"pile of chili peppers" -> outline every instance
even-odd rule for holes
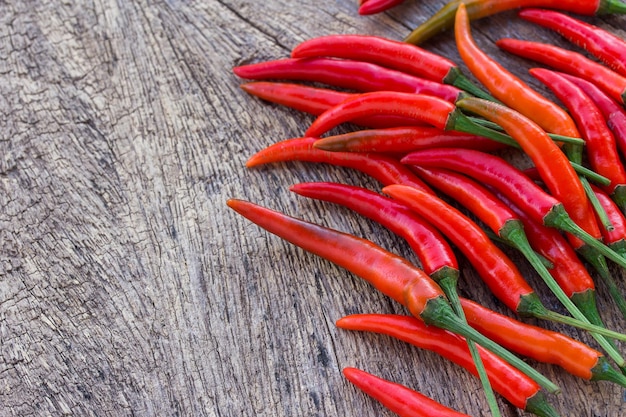
[[[493,416],[499,415],[494,392],[518,408],[540,416],[558,416],[548,397],[561,389],[516,355],[555,365],[582,379],[609,381],[626,387],[626,362],[617,348],[626,335],[605,327],[596,305],[595,277],[602,278],[615,305],[626,319],[624,288],[613,278],[611,264],[626,268],[626,169],[626,41],[569,14],[626,13],[626,5],[616,0],[587,1],[454,0],[402,42],[368,35],[332,35],[306,40],[293,49],[289,58],[234,67],[234,74],[249,81],[241,87],[251,95],[317,116],[302,137],[283,140],[255,153],[247,162],[247,168],[289,160],[331,164],[361,171],[381,183],[380,191],[330,182],[295,184],[289,189],[299,195],[342,205],[376,222],[404,239],[420,260],[417,266],[365,239],[302,220],[242,200],[230,199],[227,206],[271,233],[343,267],[372,284],[378,290],[405,306],[409,315],[358,314],[338,319],[338,328],[385,334],[439,354],[480,378]],[[537,92],[481,50],[473,40],[470,21],[503,11],[527,6],[548,8],[523,8],[519,17],[557,32],[585,53],[528,40],[502,39],[496,42],[501,49],[545,65],[529,72],[553,93],[558,102]],[[352,383],[401,416],[465,416],[409,388],[351,367],[343,373]],[[588,331],[599,345],[599,350],[563,334],[510,318],[459,296],[455,287],[461,274],[453,248],[463,254],[498,300],[519,316],[559,322]],[[500,245],[505,244],[520,251],[569,314],[560,314],[547,308]],[[453,29],[461,60],[480,85],[473,84],[458,64],[415,45],[445,29]],[[399,4],[400,0],[364,0],[359,13],[377,13]],[[531,167],[520,169],[500,154],[503,150],[522,154]],[[326,135],[336,127],[345,122],[359,128],[342,134]]]

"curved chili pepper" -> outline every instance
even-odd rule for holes
[[[457,172],[434,168],[415,167],[418,173],[427,183],[455,200],[472,213],[497,234],[522,252],[540,274],[550,273],[563,291],[565,296],[571,299],[577,294],[575,305],[587,314],[585,314],[593,324],[602,325],[597,319],[599,315],[597,311],[595,299],[595,286],[591,277],[572,249],[559,232],[536,223],[510,202],[506,202],[473,180]],[[539,259],[531,260],[536,254],[528,252],[534,249],[553,264],[549,271],[542,265],[538,266]]]
[[[367,189],[347,185],[332,183],[308,183],[292,186],[290,190],[304,196],[343,205],[364,216],[379,223],[391,231],[404,238],[409,244],[418,257],[423,269],[443,290],[456,314],[464,321],[464,313],[461,306],[457,290],[457,285],[459,274],[458,265],[452,249],[436,229],[417,215],[410,209],[402,204]],[[485,392],[489,406],[495,417],[500,415],[491,383],[477,347],[472,341],[467,341],[470,355]]]
[[[593,335],[619,365],[623,366],[625,362],[601,335],[605,335],[626,341],[626,336],[591,324],[576,308],[568,304],[576,318],[563,316],[549,310],[542,304],[537,295],[521,274],[515,265],[489,238],[475,223],[459,211],[433,195],[405,185],[391,185],[383,188],[383,192],[404,203],[436,227],[462,251],[494,295],[510,309],[520,314],[564,323],[591,331]],[[551,286],[552,291],[557,293],[557,289]]]
[[[342,184],[326,182],[319,183],[304,183],[293,185],[290,190],[303,196],[342,205],[370,219],[379,223],[392,232],[406,240],[419,259],[423,270],[442,287],[441,280],[448,278],[455,282],[458,278],[459,272],[456,258],[451,248],[441,235],[438,230],[405,205],[395,200],[364,188]]]
[[[486,338],[462,321],[453,311],[440,287],[421,270],[415,267],[404,259],[385,250],[371,242],[364,239],[297,219],[242,200],[230,199],[227,203],[229,207],[264,229],[312,253],[322,257],[344,268],[367,281],[384,294],[407,307],[411,314],[425,322],[461,335],[493,352],[529,376],[549,392],[558,392],[560,388],[517,357]]]
[[[614,70],[626,76],[626,41],[599,27],[559,12],[551,10],[539,9],[524,9],[519,12],[519,16],[523,19],[552,30],[558,33],[577,46],[583,48],[588,52],[603,62]]]
[[[595,104],[583,90],[556,72],[540,68],[532,68],[529,73],[546,85],[569,110],[571,115],[575,119],[585,143],[586,154],[590,165],[593,170],[611,181],[609,185],[604,188],[607,193],[611,194],[620,207],[626,208],[626,172],[619,157],[615,139],[603,116]]]
[[[349,98],[356,96],[356,93],[349,93],[328,89],[297,84],[274,82],[257,81],[243,84],[239,87],[248,93],[267,101],[285,106],[314,115],[318,115],[331,108],[339,104]],[[384,115],[371,117],[364,119],[356,119],[351,122],[362,126],[374,128],[384,128],[388,127],[421,125],[422,124],[412,119]]]
[[[405,40],[407,43],[419,44],[439,33],[453,27],[454,19],[458,6],[462,3],[466,5],[470,19],[474,20],[493,15],[505,11],[525,7],[541,7],[566,11],[582,15],[590,15],[616,13],[626,13],[626,5],[616,0],[592,0],[588,1],[570,0],[452,0],[425,22],[410,33]]]
[[[569,337],[564,334],[521,322],[510,317],[498,313],[468,299],[460,298],[467,318],[470,325],[512,351],[529,358],[545,363],[557,365],[573,375],[588,380],[607,380],[625,387],[626,377],[611,367],[605,355],[583,343]]]
[[[328,35],[314,38],[303,42],[294,48],[291,54],[292,58],[332,57],[370,62],[419,77],[424,78],[440,83],[453,85],[475,96],[490,99],[492,98],[469,80],[455,62],[417,46],[381,37],[365,35]]]
[[[476,371],[467,347],[466,341],[461,337],[441,329],[427,326],[413,317],[387,314],[358,314],[344,317],[336,322],[337,327],[342,329],[372,332],[390,336],[408,343],[419,348],[431,351],[460,366],[476,377]],[[539,386],[531,379],[492,353],[479,346],[479,351],[495,390],[517,408],[533,413],[539,416],[555,416],[559,414],[548,404]]]
[[[484,137],[453,131],[446,131],[436,128],[425,126],[410,126],[382,129],[371,129],[355,131],[320,139],[314,143],[314,148],[330,151],[359,152],[405,153],[421,149],[426,149],[434,147],[458,147],[491,151],[503,149],[507,146]]]
[[[358,10],[359,15],[370,15],[380,13],[384,11],[388,10],[404,2],[404,0],[365,0],[360,6]]]
[[[572,167],[567,157],[540,127],[516,111],[499,104],[479,99],[469,98],[458,103],[459,107],[477,114],[503,127],[507,133],[513,137],[532,160],[548,189],[562,204],[566,212],[576,224],[588,235],[598,240],[601,236],[600,230],[584,189],[578,176]],[[583,246],[582,242],[573,242],[579,247]],[[583,238],[576,233],[572,233],[578,238]],[[594,247],[593,243],[588,245]]]
[[[497,190],[512,201],[539,223],[570,233],[575,233],[589,246],[621,266],[626,267],[626,263],[622,257],[596,239],[584,233],[576,232],[578,228],[572,220],[564,220],[566,224],[559,225],[565,211],[561,202],[554,197],[547,193],[523,173],[500,157],[479,151],[459,148],[438,148],[412,152],[403,158],[400,162],[419,166],[443,168],[461,172]]]
[[[399,183],[408,184],[414,187],[422,189],[428,192],[432,192],[426,184],[422,181],[408,168],[402,164],[398,160],[388,156],[372,153],[329,152],[313,148],[316,138],[308,137],[289,139],[276,143],[258,152],[247,160],[246,167],[251,167],[270,163],[292,161],[302,161],[318,163],[326,163],[358,170],[372,177],[384,185]]]
[[[608,216],[613,226],[613,230],[609,231],[605,229],[603,231],[604,240],[607,245],[612,248],[618,253],[626,257],[626,220],[622,211],[609,196],[600,189],[592,185],[592,188]],[[621,290],[609,271],[600,270],[600,274],[604,281],[611,296],[617,305],[623,316],[626,317],[626,300]]]
[[[339,124],[357,119],[383,115],[393,115],[406,118],[413,119],[417,122],[430,125],[443,130],[453,130],[482,136],[508,145],[517,146],[516,142],[510,137],[494,130],[480,125],[474,122],[458,110],[454,104],[433,96],[389,91],[380,91],[360,94],[343,102],[323,113],[310,125],[305,134],[306,136],[319,137]]]
[[[429,417],[435,415],[439,417],[469,417],[468,415],[458,412],[446,407],[424,395],[407,387],[378,377],[356,368],[352,368],[348,367],[343,370],[345,377],[353,384],[364,392],[378,401],[387,408],[401,417]]]
[[[589,251],[585,251],[580,254],[594,267],[607,287],[609,293],[621,312],[626,318],[626,299],[621,292],[606,263],[605,258]],[[534,221],[499,192],[498,197],[504,201],[523,218],[528,218],[525,222],[525,229],[529,234],[534,234],[538,243],[550,238],[555,241],[563,237],[553,229],[547,229]],[[621,211],[607,195],[597,187],[590,185],[592,191],[595,195],[604,212],[609,215],[609,222],[615,222],[616,231],[626,232],[626,228]],[[571,251],[571,246],[563,245],[563,251],[562,255],[566,255],[564,261],[555,264],[556,266],[552,274],[562,274],[567,280],[578,275],[582,276],[587,273],[583,265],[577,265],[578,258],[574,255],[569,259],[565,250]],[[602,227],[604,242],[617,253],[623,255],[621,251],[622,246],[616,234]],[[586,301],[591,305],[595,305],[595,301],[590,296],[592,292],[574,292],[570,298],[579,305]],[[587,312],[587,316],[593,323],[601,325],[602,321],[594,309]],[[554,249],[561,246],[555,243]],[[531,174],[530,169],[524,172]],[[540,178],[533,178],[533,180],[540,180]],[[550,259],[549,255],[543,255]],[[594,321],[593,315],[597,316]],[[613,243],[616,238],[617,242]]]
[[[538,42],[512,39],[499,39],[495,44],[504,50],[519,56],[530,59],[566,73],[577,76],[592,82],[608,94],[615,100],[624,105],[626,101],[626,77],[623,76],[603,65],[591,60],[580,53],[572,51],[553,45]]]
[[[298,59],[288,58],[234,67],[233,72],[241,78],[252,79],[288,79],[323,83],[333,86],[367,92],[372,91],[399,91],[403,92],[433,95],[447,101],[454,102],[460,97],[462,90],[452,86],[417,77],[398,71],[367,62],[349,60],[322,58]]]
[[[571,137],[579,137],[579,133],[575,123],[567,113],[553,102],[540,94],[485,53],[477,46],[472,37],[468,15],[464,5],[460,4],[458,9],[454,28],[457,48],[462,59],[468,67],[469,71],[481,82],[494,97],[511,108],[516,110],[532,120],[548,132]]]
[[[594,102],[603,115],[609,127],[613,133],[622,156],[626,156],[626,109],[623,108],[603,91],[594,84],[581,78],[562,73],[562,76],[579,86]]]

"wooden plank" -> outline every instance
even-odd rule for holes
[[[239,89],[240,80],[231,73],[232,66],[287,56],[301,40],[333,33],[368,33],[399,40],[445,2],[408,2],[387,13],[369,17],[358,16],[354,1],[218,1],[140,0],[132,2],[26,0],[0,3],[0,326],[0,415],[19,415],[350,416],[392,415],[344,381],[340,369],[352,365],[415,388],[448,406],[478,417],[488,412],[479,384],[465,373],[436,356],[381,336],[339,331],[333,322],[350,312],[406,312],[352,275],[265,233],[228,209],[224,202],[231,197],[242,198],[325,225],[368,237],[390,250],[416,260],[401,239],[344,209],[293,196],[286,187],[297,182],[327,180],[379,188],[373,180],[344,169],[297,162],[246,170],[244,163],[250,155],[273,142],[302,134],[313,117],[254,99]],[[536,366],[563,387],[563,395],[550,398],[562,415],[617,417],[626,411],[622,389],[609,384],[581,381],[547,365]],[[526,74],[529,63],[499,52],[492,41],[503,36],[531,37],[567,45],[557,36],[518,21],[512,12],[473,24],[478,44],[537,88],[546,91]],[[503,312],[464,261],[462,292]],[[443,34],[426,46],[460,63],[451,34]],[[600,287],[600,306],[609,325],[622,331],[626,328]],[[626,38],[623,16],[587,19]],[[499,401],[506,417],[526,415]],[[587,335],[563,329],[589,342]]]

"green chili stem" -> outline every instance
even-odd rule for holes
[[[606,212],[596,195],[592,189],[587,178],[580,175],[580,180],[588,199],[598,218],[603,227],[608,231],[614,230],[612,223]]]
[[[442,297],[429,300],[426,306],[420,316],[425,323],[435,325],[460,335],[475,342],[499,356],[513,366],[528,376],[551,393],[560,393],[559,387],[528,364],[500,345],[485,336],[465,323],[454,313],[447,300]]]
[[[603,282],[606,286],[608,291],[621,313],[626,319],[626,301],[618,285],[610,272],[604,256],[600,255],[596,251],[589,247],[580,251],[582,256],[594,267]]]
[[[491,412],[494,417],[502,417],[498,406],[496,397],[479,352],[474,341],[470,339],[466,339],[467,344],[485,394]],[[462,321],[467,325],[467,320],[458,295],[457,288],[457,276],[447,273],[445,278],[436,280],[448,298],[453,310]]]
[[[499,102],[495,98],[476,85],[468,78],[464,75],[458,67],[454,67],[449,71],[448,75],[444,78],[443,82],[447,84],[452,85],[476,97],[482,98],[490,101]]]
[[[548,136],[552,138],[556,142],[560,142],[569,144],[574,145],[584,146],[585,142],[582,138],[572,137],[548,133]],[[476,117],[469,117],[473,122],[498,131],[505,131],[502,127],[496,123],[489,120],[484,119]]]
[[[501,229],[500,234],[502,237],[511,241],[526,258],[537,272],[544,282],[561,303],[574,318],[579,321],[593,327],[585,330],[589,330],[591,334],[607,353],[618,365],[623,366],[626,362],[612,344],[608,341],[603,333],[598,334],[597,329],[603,329],[592,324],[565,293],[549,272],[535,255],[535,253],[527,239],[520,222],[510,221]],[[616,333],[621,336],[621,340],[626,340],[626,336]],[[581,328],[580,326],[575,326]]]

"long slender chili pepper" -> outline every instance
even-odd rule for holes
[[[489,238],[475,223],[459,211],[433,195],[405,185],[384,186],[383,191],[407,205],[436,227],[459,248],[472,264],[492,293],[510,309],[522,315],[527,315],[568,324],[591,331],[594,336],[621,367],[625,361],[598,334],[626,340],[626,336],[591,324],[581,313],[575,319],[550,311],[542,304],[537,295],[523,277],[515,265]],[[573,313],[578,309],[570,307]],[[552,287],[554,293],[558,291]]]
[[[258,80],[267,79],[285,79],[324,83],[333,86],[366,92],[371,91],[397,91],[432,95],[451,102],[455,101],[460,97],[462,90],[452,86],[417,77],[398,71],[367,62],[340,59],[322,58],[298,59],[288,58],[234,67],[233,72],[241,78]]]
[[[418,173],[428,184],[454,199],[475,215],[493,231],[523,253],[540,275],[550,274],[562,290],[564,296],[570,299],[585,315],[593,324],[602,325],[596,306],[594,282],[569,245],[555,229],[550,229],[533,221],[520,210],[516,210],[512,203],[506,203],[484,187],[468,177],[453,171],[431,168],[416,167]],[[542,264],[534,250],[536,250],[552,264],[550,271]]]
[[[615,139],[602,114],[595,104],[583,90],[556,72],[541,68],[532,68],[529,73],[546,85],[567,108],[576,122],[582,137],[585,141],[585,150],[590,165],[593,170],[612,181],[605,189],[615,200],[621,208],[626,208],[626,172],[619,156]]]
[[[285,106],[314,115],[318,115],[331,108],[339,104],[349,98],[356,96],[355,93],[342,92],[330,89],[309,86],[300,84],[260,81],[244,83],[240,87],[249,94],[256,96],[264,100]],[[410,119],[384,115],[352,120],[352,122],[359,125],[372,128],[383,128],[401,126],[422,125],[414,119]]]
[[[558,33],[577,46],[583,48],[588,52],[603,62],[614,70],[626,76],[626,41],[611,33],[601,28],[570,16],[553,10],[537,9],[529,9],[520,10],[519,15],[523,19],[550,29]]]
[[[367,0],[361,4],[357,12],[361,15],[370,15],[380,13],[384,11],[388,10],[402,3],[405,0]]]
[[[333,183],[306,183],[292,186],[290,190],[304,196],[340,204],[353,210],[360,214],[377,222],[396,234],[404,238],[419,258],[422,268],[443,290],[456,314],[464,321],[464,316],[457,290],[459,271],[456,258],[450,246],[435,228],[418,216],[409,208],[394,200],[363,188]],[[484,388],[488,403],[494,416],[500,416],[492,386],[479,352],[474,343],[468,339],[468,347],[477,373]]]
[[[496,43],[502,49],[514,54],[546,65],[566,73],[577,76],[592,82],[608,94],[615,100],[624,105],[626,101],[626,78],[618,73],[605,66],[590,59],[579,53],[553,45],[538,42],[512,39],[499,39]]]
[[[571,137],[579,137],[579,133],[574,122],[566,112],[552,101],[540,94],[489,56],[477,46],[472,37],[468,15],[464,5],[460,4],[458,9],[454,28],[457,48],[462,59],[468,67],[469,71],[499,100],[511,108],[516,110],[532,120],[548,132]]]
[[[490,154],[474,150],[455,148],[438,148],[412,152],[403,158],[401,162],[418,166],[443,168],[461,172],[499,191],[536,220],[540,223],[578,236],[588,245],[621,266],[626,268],[626,263],[621,256],[594,238],[583,232],[567,215],[561,202],[546,192],[519,170],[501,158]]]
[[[453,410],[441,404],[422,394],[403,385],[386,380],[356,368],[347,367],[343,369],[343,373],[348,380],[361,390],[378,401],[387,408],[401,417],[430,417],[435,415],[438,417],[470,417],[466,414],[462,413]]]
[[[622,211],[606,193],[597,187],[591,186],[594,193],[607,214],[613,226],[613,230],[609,231],[605,229],[603,233],[604,240],[606,244],[622,256],[626,256],[626,220]],[[601,270],[600,273],[601,277],[605,283],[610,294],[624,317],[626,317],[626,299],[615,280],[612,276],[609,271]]]
[[[311,39],[303,42],[294,48],[291,54],[292,58],[308,58],[325,56],[371,62],[386,67],[441,83],[453,85],[475,96],[490,99],[490,96],[470,81],[455,62],[417,46],[381,37],[365,35],[329,35]]]
[[[381,224],[395,234],[404,238],[415,253],[420,261],[423,270],[443,288],[441,280],[449,279],[455,284],[459,274],[456,258],[451,248],[436,228],[426,221],[405,205],[397,201],[365,188],[342,184],[327,182],[319,183],[304,183],[293,185],[290,190],[303,196],[342,205],[368,218]]]
[[[551,274],[559,284],[565,293],[584,313],[591,322],[597,325],[604,326],[596,305],[595,284],[586,267],[580,260],[565,238],[556,229],[547,227],[535,220],[500,192],[494,191],[495,195],[515,213],[523,224],[524,230],[533,248],[552,263]]]
[[[474,20],[493,15],[505,11],[525,7],[542,7],[572,12],[581,15],[590,15],[616,13],[626,13],[626,4],[622,3],[617,0],[593,0],[589,1],[571,0],[452,0],[425,22],[410,33],[405,40],[407,43],[419,44],[441,32],[451,28],[454,23],[454,19],[458,6],[462,3],[466,5],[470,18]]]
[[[510,317],[498,313],[468,299],[460,298],[467,318],[470,325],[507,348],[523,356],[545,363],[557,365],[571,374],[587,380],[607,380],[625,387],[626,377],[614,369],[603,354],[583,343],[558,332],[552,331],[536,326],[521,322]]]
[[[315,142],[314,146],[319,149],[331,151],[360,152],[403,153],[435,147],[458,147],[491,151],[503,149],[507,146],[484,137],[453,131],[445,131],[437,128],[425,126],[413,127],[408,126],[383,129],[374,129],[360,130],[323,138]]]
[[[465,340],[461,337],[441,329],[427,326],[422,322],[410,316],[406,316],[386,314],[358,314],[344,317],[336,322],[337,327],[344,329],[351,330],[372,332],[387,335],[411,344],[416,347],[434,352],[467,370],[472,374],[477,375]],[[554,409],[550,407],[540,387],[531,379],[492,353],[479,347],[480,354],[483,358],[487,372],[495,390],[517,408],[533,413],[539,416],[553,416],[558,415]]]
[[[326,132],[338,125],[355,119],[371,117],[379,115],[393,115],[413,119],[419,122],[430,125],[443,130],[453,130],[482,136],[509,145],[515,146],[516,142],[508,136],[489,128],[479,125],[456,109],[454,104],[433,96],[389,91],[378,91],[358,95],[345,101],[323,113],[310,125],[305,134],[307,136],[319,137]]]
[[[367,281],[384,294],[407,307],[411,314],[428,324],[443,328],[473,341],[493,352],[529,376],[549,392],[559,392],[559,388],[553,383],[520,359],[483,336],[465,323],[453,312],[440,287],[421,270],[415,267],[404,259],[387,251],[367,240],[287,216],[242,200],[229,199],[227,203],[229,207],[256,224],[270,232],[312,253],[322,257],[344,268]]]
[[[409,169],[394,158],[382,154],[368,153],[335,152],[325,151],[314,148],[316,138],[306,137],[289,139],[276,143],[258,152],[247,160],[246,167],[251,167],[271,163],[291,161],[302,161],[318,163],[325,163],[355,169],[368,175],[385,185],[397,183],[409,184],[414,187],[430,192],[430,188]]]
[[[626,156],[626,110],[622,107],[602,90],[592,83],[581,78],[573,76],[564,73],[563,76],[584,90],[584,91],[594,102],[605,118],[607,124],[613,133],[618,147],[622,156]]]
[[[584,189],[577,175],[566,156],[554,143],[540,127],[519,113],[499,104],[479,99],[469,98],[458,103],[459,107],[477,114],[497,123],[518,142],[527,155],[531,158],[548,189],[562,204],[568,217],[586,233],[571,233],[582,240],[584,234],[587,239],[583,242],[594,248],[605,248],[597,239],[601,238],[600,230]],[[583,246],[582,242],[574,242],[576,249]],[[590,243],[592,239],[594,243]]]
[[[602,229],[604,242],[623,256],[626,256],[626,219],[623,213],[620,209],[610,197],[610,196],[603,191],[599,187],[592,185],[592,189],[607,214],[613,227],[613,230]]]

